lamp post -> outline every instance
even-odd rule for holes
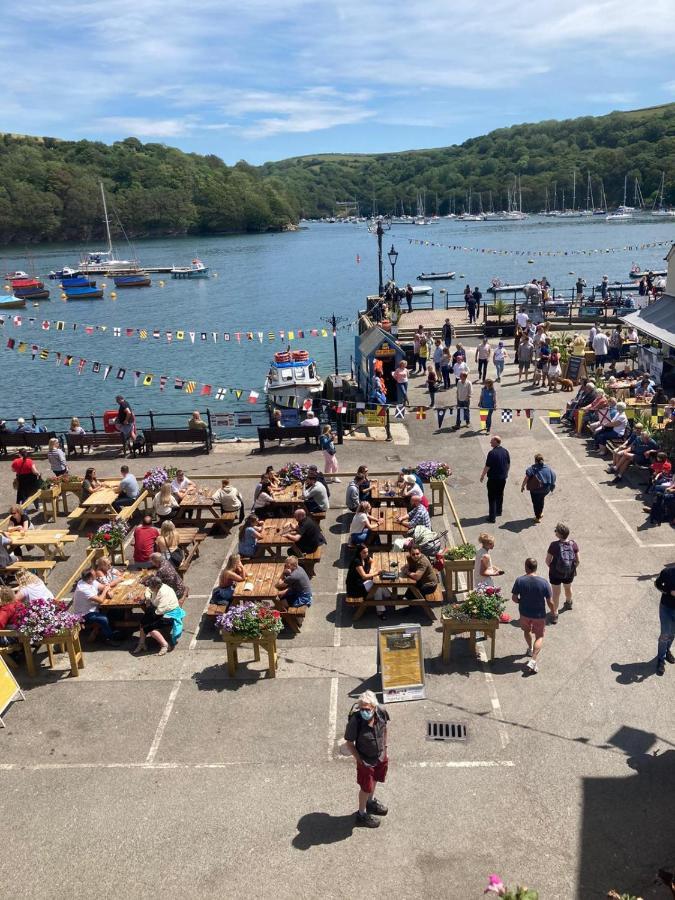
[[[383,271],[382,267],[383,263],[382,254],[382,237],[386,231],[390,230],[392,224],[384,222],[383,217],[379,216],[376,221],[369,227],[369,231],[377,236],[378,244],[378,293],[381,298],[384,292],[383,281]]]
[[[391,250],[388,253],[388,257],[391,267],[391,280],[395,282],[395,266],[399,255],[392,242]]]
[[[321,317],[322,320],[331,326],[332,331],[334,354],[334,359],[335,375],[339,375],[338,358],[337,331],[338,326],[343,323],[349,321],[346,317],[336,317],[334,313],[329,317]]]

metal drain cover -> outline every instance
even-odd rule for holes
[[[388,461],[396,462],[400,462],[402,458],[398,455],[393,455],[391,456],[387,456],[384,458]]]
[[[427,740],[444,741],[466,741],[468,736],[466,723],[460,722],[445,722],[433,721],[427,720]]]

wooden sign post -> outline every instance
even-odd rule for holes
[[[381,674],[383,703],[425,699],[424,666],[421,637],[421,626],[417,624],[382,627],[378,629],[378,670]]]
[[[14,677],[8,667],[4,659],[0,656],[0,727],[6,727],[2,718],[2,715],[10,704],[17,698],[25,700],[25,697]]]

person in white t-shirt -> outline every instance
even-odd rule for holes
[[[603,332],[599,330],[594,337],[592,346],[595,354],[595,359],[596,369],[603,369],[608,359],[609,345],[609,337]]]
[[[455,383],[458,384],[460,380],[460,377],[463,373],[468,375],[469,371],[469,366],[463,358],[458,358],[453,367],[453,374],[455,378]]]
[[[77,583],[72,601],[71,612],[82,617],[85,623],[98,626],[105,641],[114,641],[119,636],[112,628],[106,615],[101,612],[99,602],[108,595],[111,586],[100,583],[95,578],[95,571],[90,568],[83,571],[80,579]]]
[[[406,360],[402,359],[397,367],[392,374],[392,376],[397,385],[397,403],[408,405],[408,388],[409,374]]]
[[[522,308],[517,314],[516,319],[518,325],[523,331],[526,327],[528,322],[528,316]]]
[[[370,531],[379,527],[379,521],[371,515],[371,504],[366,501],[361,501],[359,505],[350,525],[350,537],[348,546],[352,549],[359,545],[366,543],[370,534]]]

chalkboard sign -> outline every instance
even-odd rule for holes
[[[568,360],[564,377],[570,380],[575,384],[578,384],[583,372],[585,376],[585,365],[584,358],[580,356],[570,356]]]

